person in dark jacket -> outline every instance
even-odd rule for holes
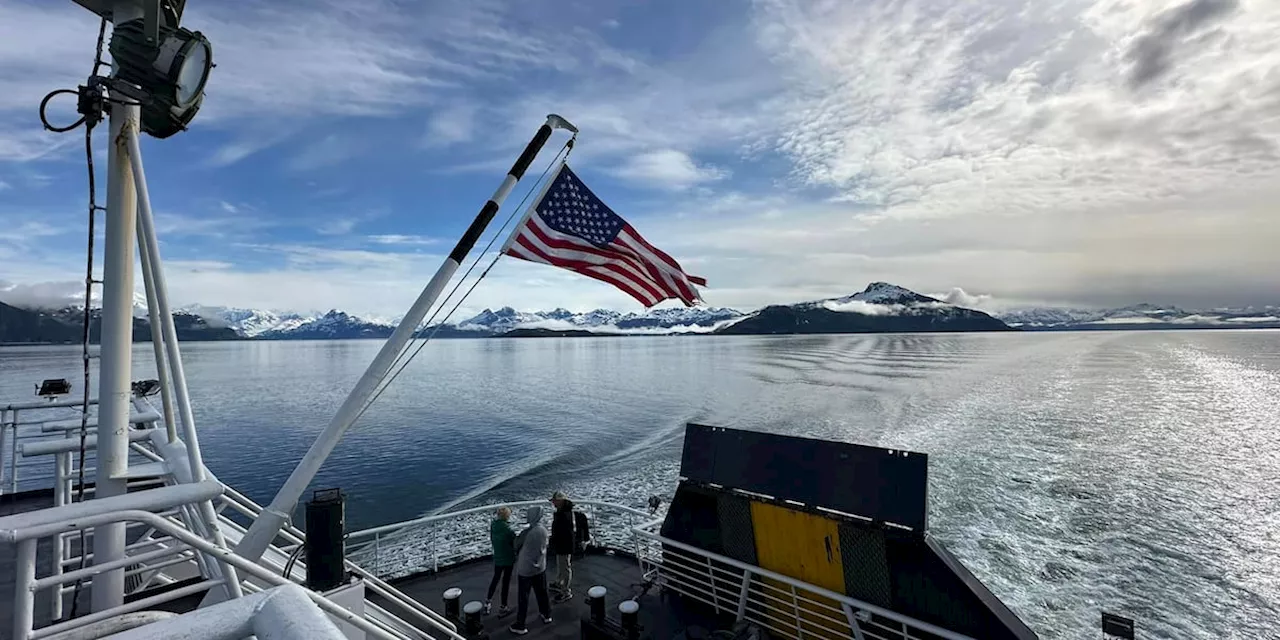
[[[491,523],[490,533],[493,555],[494,571],[484,604],[484,613],[491,613],[491,602],[495,591],[501,581],[501,593],[499,615],[505,615],[510,612],[508,601],[509,586],[515,560],[515,541],[516,535],[509,521],[511,510],[505,506],[498,509]]]
[[[575,545],[573,504],[562,491],[556,491],[550,500],[555,507],[551,529],[550,552],[556,557],[557,577],[552,589],[558,592],[558,602],[572,598],[571,582],[572,574],[571,560]]]

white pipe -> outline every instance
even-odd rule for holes
[[[80,418],[67,420],[45,421],[34,422],[30,424],[40,424],[42,432],[48,433],[58,431],[78,431],[81,425]],[[130,417],[128,421],[132,424],[138,424],[157,421],[161,418],[160,414],[151,411],[147,411]],[[85,426],[88,428],[98,428],[98,418],[90,418]]]
[[[69,483],[69,470],[71,465],[70,452],[55,453],[55,506],[61,506],[70,502],[68,487]],[[52,576],[58,576],[63,573],[62,561],[66,555],[66,541],[62,535],[54,536],[53,545],[54,560],[50,570]],[[57,594],[50,598],[51,606],[51,619],[56,620],[62,617],[63,599]]]
[[[80,447],[79,438],[60,438],[20,444],[20,451],[23,457],[32,457],[78,451]],[[135,429],[129,431],[127,435],[129,441],[134,442],[148,439],[154,430],[139,430]],[[96,449],[98,439],[98,435],[90,434],[85,437],[85,447],[87,451]]]
[[[83,518],[76,522],[63,520],[15,531],[14,538],[26,540],[44,537],[69,529],[95,526],[103,522],[132,521],[151,526],[171,536],[176,540],[208,554],[218,556],[250,576],[273,585],[292,584],[289,580],[224,548],[215,547],[211,543],[169,520],[150,512],[133,509],[107,511]],[[392,638],[396,637],[381,630],[374,624],[317,593],[307,590],[308,597],[330,616],[360,629],[379,638]],[[468,640],[455,632],[438,627],[437,631],[454,640]]]
[[[128,491],[123,477],[128,468],[128,440],[126,436],[130,418],[133,280],[134,276],[133,233],[136,222],[136,194],[125,141],[129,132],[138,129],[139,106],[117,104],[111,109],[108,160],[108,199],[106,221],[102,298],[101,343],[99,386],[99,432],[95,484],[99,498],[122,495]],[[121,569],[103,575],[92,587],[91,608],[95,611],[102,611],[123,604],[124,576]],[[123,557],[124,525],[112,522],[94,532],[94,556],[108,562]]]
[[[35,580],[35,571],[37,539],[24,540],[17,545],[17,552],[15,560],[14,594],[13,627],[13,640],[28,640],[33,624],[34,600],[34,592],[29,589],[29,585]]]
[[[203,482],[206,476],[174,323],[167,296],[167,286],[160,256],[137,130],[127,131],[126,140],[138,195],[138,235],[143,240],[141,250],[149,256],[150,275],[165,347],[168,354],[168,363],[173,379],[175,396],[183,428],[182,435],[186,446],[193,482]],[[224,537],[218,525],[218,519],[210,501],[204,501],[198,508],[210,538],[218,547],[225,546]],[[224,563],[220,568],[225,578],[223,589],[213,590],[237,598],[242,592],[234,567]]]
[[[172,374],[175,397],[183,429],[182,436],[186,443],[193,473],[197,482],[204,480],[204,469],[179,346],[167,296],[167,286],[158,247],[151,206],[137,133],[133,131],[126,138],[138,193],[138,227],[144,253],[148,254],[159,319],[163,334],[163,340]]]
[[[237,640],[255,634],[260,640],[289,639],[344,640],[342,633],[316,605],[310,601],[302,588],[294,585],[281,585],[237,600],[193,612],[181,617],[134,629],[112,636],[112,640],[188,639],[217,640]]]
[[[37,529],[36,537],[55,534],[68,528],[61,523],[122,511],[153,510],[159,511],[214,498],[222,494],[222,485],[216,482],[176,485],[118,496],[78,502],[62,506],[0,517],[0,542],[15,542],[33,537],[30,532]],[[53,527],[48,532],[42,533],[47,527]]]
[[[175,421],[168,370],[165,359],[163,331],[159,316],[159,305],[157,300],[154,274],[149,251],[140,251],[140,259],[147,301],[149,323],[161,399],[165,426],[169,442],[177,440],[177,426]],[[137,227],[138,246],[145,246],[146,240],[142,222],[140,217]]]
[[[82,399],[68,400],[41,400],[16,403],[0,406],[0,411],[12,411],[54,408],[79,407],[84,404]],[[92,398],[89,402],[90,405],[98,405],[98,398]]]
[[[178,614],[166,611],[141,611],[128,613],[72,630],[60,635],[57,640],[100,640],[109,636],[142,626],[177,617]]]

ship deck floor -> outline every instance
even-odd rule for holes
[[[572,600],[552,605],[552,623],[544,625],[540,620],[535,600],[531,592],[527,625],[529,633],[523,637],[512,634],[507,628],[514,622],[517,599],[516,579],[513,575],[509,598],[512,614],[498,616],[500,600],[496,593],[492,613],[483,617],[484,629],[492,640],[522,637],[541,639],[577,639],[582,637],[580,621],[587,616],[586,592],[592,585],[606,586],[606,616],[616,622],[618,618],[618,604],[636,595],[641,589],[642,575],[636,560],[621,555],[590,554],[573,559]],[[443,611],[442,592],[451,587],[462,588],[462,604],[474,600],[484,600],[493,572],[492,564],[487,561],[474,561],[437,572],[393,581],[394,586],[414,599],[437,611]],[[642,638],[677,638],[690,625],[711,623],[696,611],[687,610],[678,599],[664,595],[655,587],[639,597]],[[551,580],[556,575],[555,560],[549,557],[547,575]]]

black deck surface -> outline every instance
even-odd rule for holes
[[[641,587],[642,577],[637,563],[634,559],[618,555],[593,554],[575,558],[573,565],[573,600],[552,605],[552,624],[544,625],[538,616],[536,603],[530,593],[530,611],[527,622],[529,635],[517,636],[509,632],[508,627],[514,622],[516,603],[516,581],[513,575],[509,602],[513,612],[505,616],[498,616],[499,598],[495,593],[492,613],[484,617],[484,627],[490,638],[500,640],[509,638],[576,639],[581,637],[580,620],[588,615],[585,594],[591,586],[600,585],[607,587],[606,604],[607,616],[617,622],[619,603],[636,595]],[[394,582],[394,586],[416,600],[437,611],[443,611],[442,593],[448,588],[457,587],[463,589],[462,604],[474,600],[484,601],[493,570],[489,561],[478,561],[443,570],[439,573],[409,578]],[[695,612],[685,610],[677,599],[663,595],[655,587],[638,599],[643,638],[666,639],[679,637],[687,625],[700,623],[705,627],[714,627]],[[555,560],[549,558],[547,574],[550,580],[556,576]]]

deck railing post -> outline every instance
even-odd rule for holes
[[[3,481],[5,476],[5,466],[4,455],[6,443],[6,435],[8,427],[7,415],[9,410],[3,408],[0,412],[0,495],[4,495]],[[16,449],[16,441],[14,445]]]
[[[711,587],[711,594],[713,601],[713,605],[717,613],[721,612],[720,599],[718,592],[718,587],[715,576],[714,571],[710,557],[704,556],[706,563],[708,579]]]
[[[842,608],[845,614],[852,633],[853,640],[865,640],[865,637],[860,628],[857,617],[850,605],[846,603],[842,603]]]
[[[17,545],[14,587],[15,597],[13,615],[13,639],[18,640],[27,640],[33,628],[34,593],[30,588],[35,579],[36,555],[38,538],[21,540]]]
[[[433,522],[429,529],[431,543],[432,561],[433,572],[438,574],[439,570],[438,531],[438,525]]]
[[[794,584],[789,585],[792,597],[793,610],[796,626],[797,637],[803,640],[805,634],[802,625],[798,594]]]
[[[381,534],[379,533],[374,536],[374,571],[375,575],[382,576],[382,570],[380,552],[380,542]]]
[[[10,494],[16,494],[18,482],[17,451],[17,447],[19,436],[19,410],[15,409],[12,412],[11,428],[12,432],[11,436],[10,457],[9,465],[10,467],[10,478],[11,482],[10,489]]]
[[[736,615],[736,621],[741,622],[745,617],[750,587],[752,572],[744,569],[737,606]]]

